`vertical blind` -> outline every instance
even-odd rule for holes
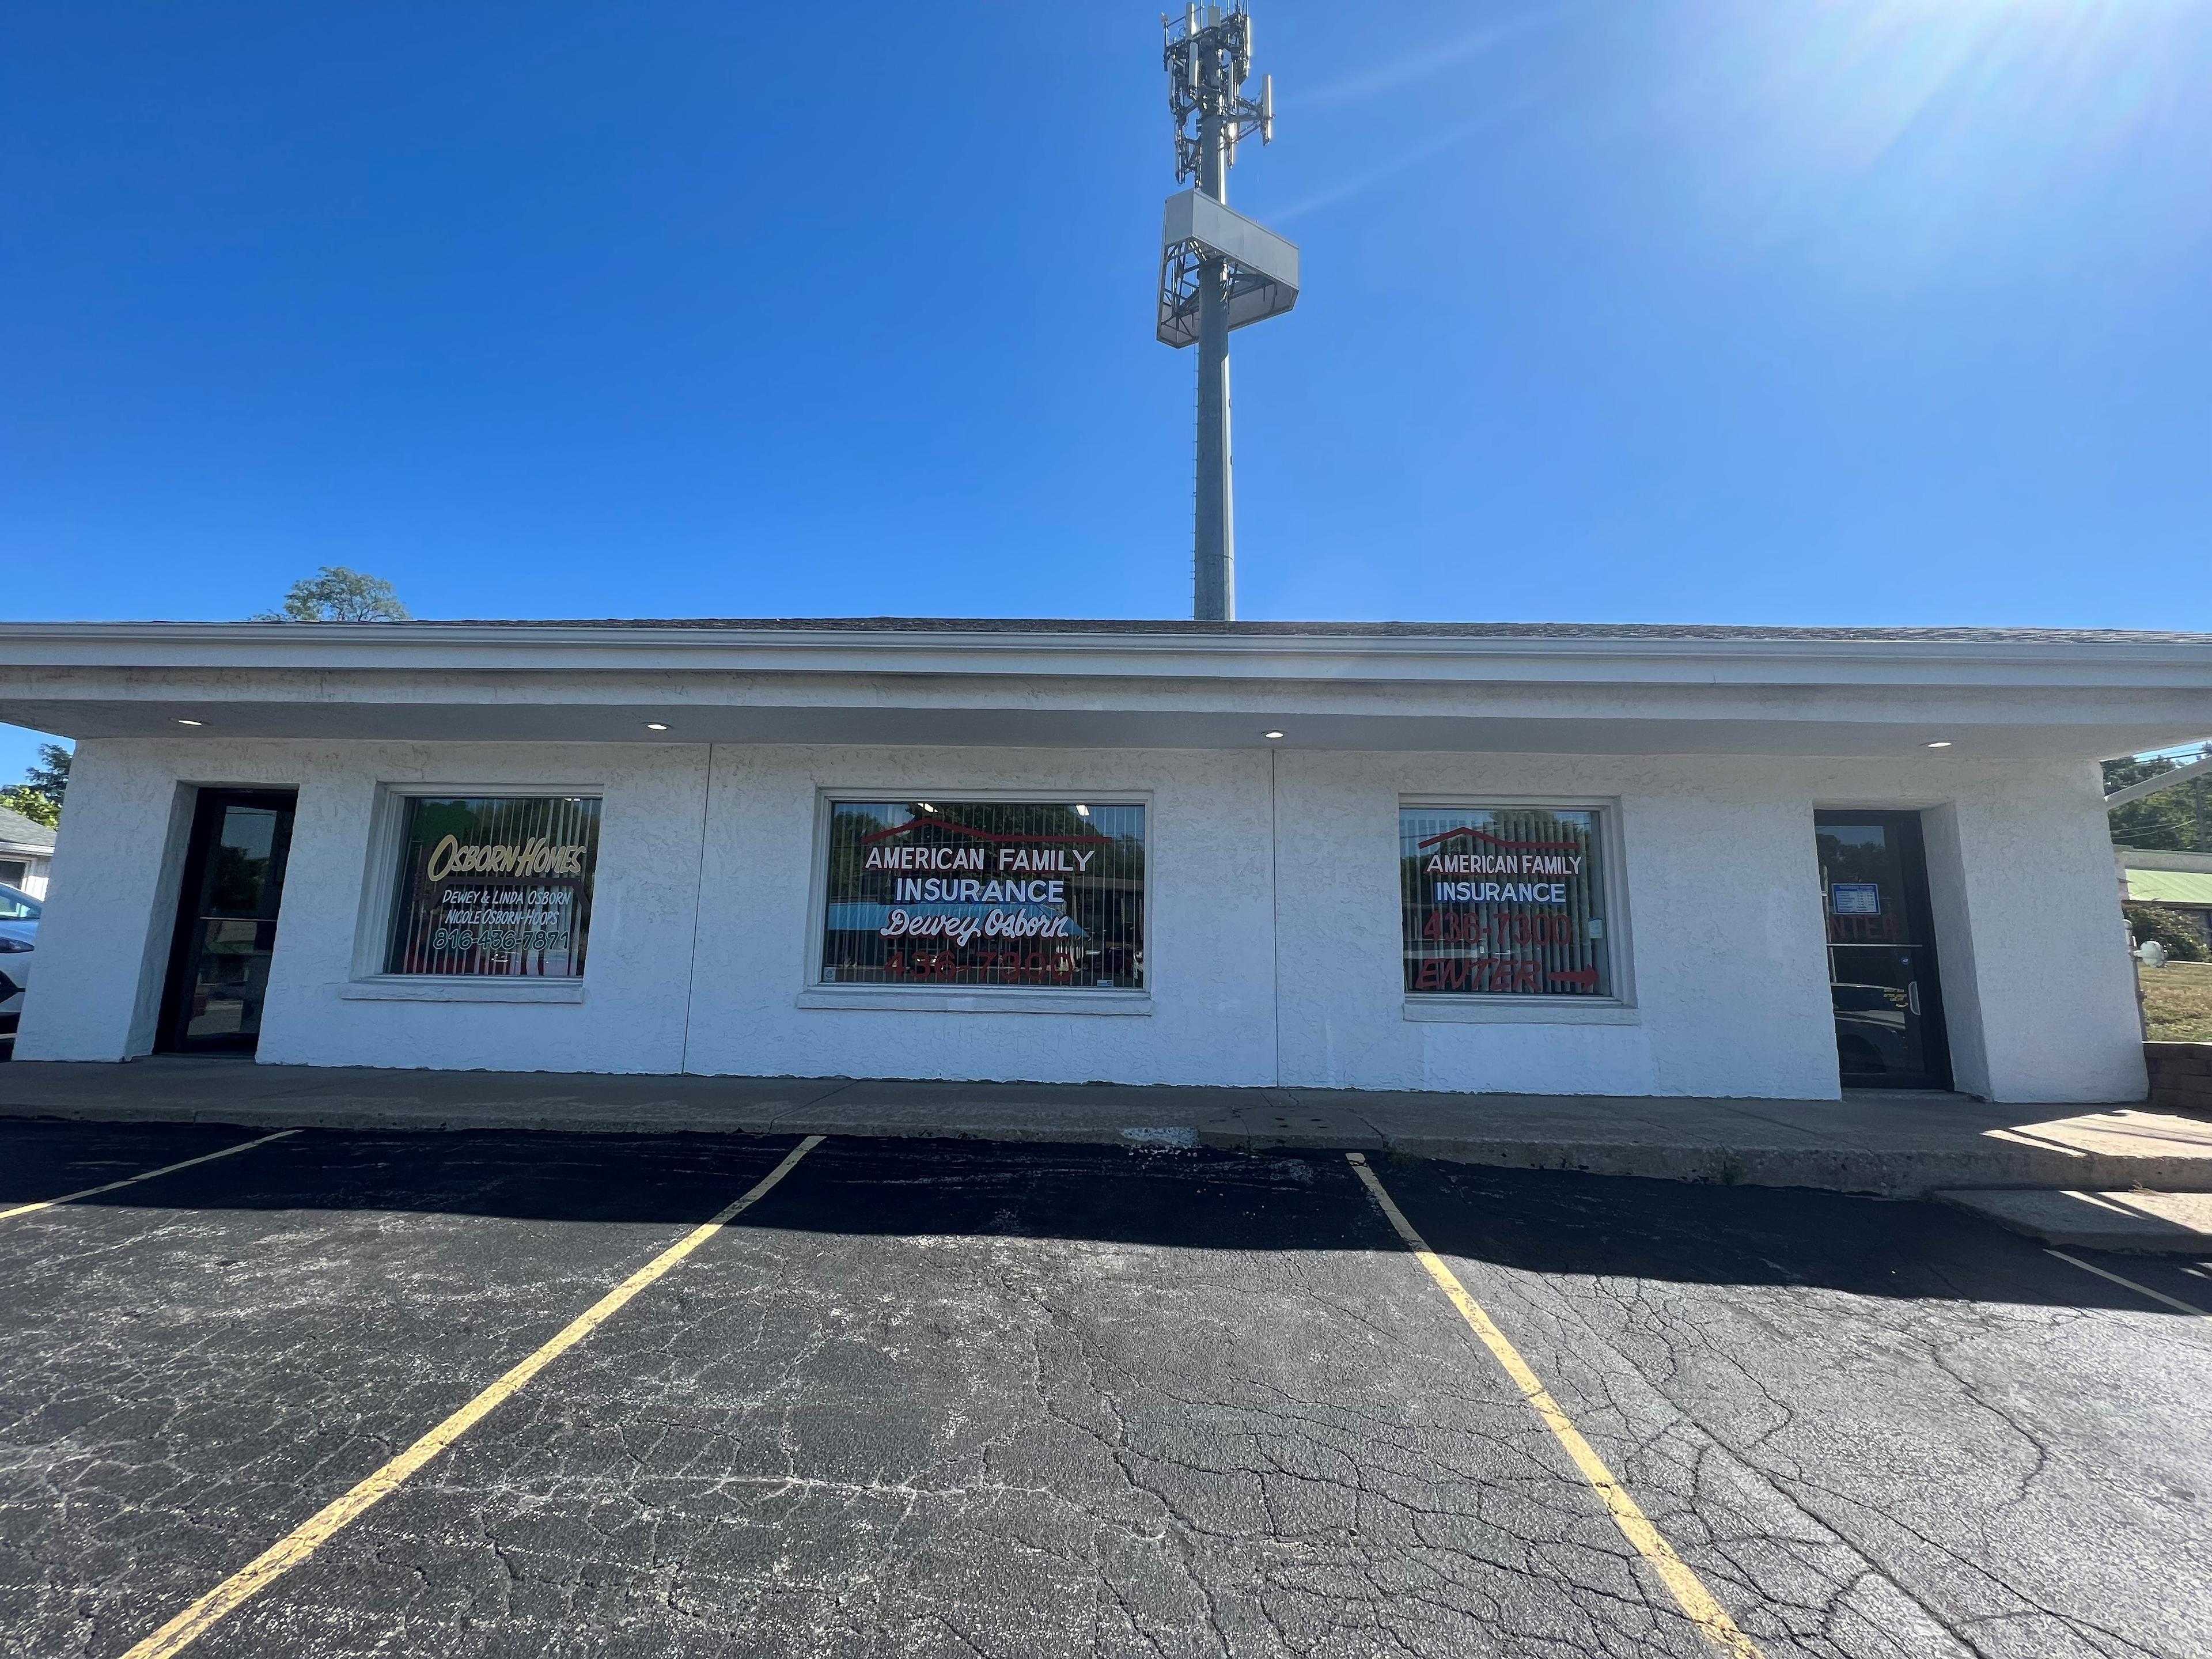
[[[1405,989],[1416,994],[1609,997],[1613,994],[1606,930],[1598,813],[1590,810],[1517,807],[1407,807],[1401,812],[1401,860]]]
[[[831,805],[821,972],[823,983],[1050,986],[1091,989],[1136,989],[1144,986],[1145,807],[1128,804],[840,801]]]
[[[405,802],[386,973],[573,978],[582,975],[592,902],[601,803],[596,797],[410,797]]]

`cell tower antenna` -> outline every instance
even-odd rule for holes
[[[1228,336],[1231,331],[1289,311],[1297,301],[1298,247],[1226,206],[1227,176],[1241,138],[1256,132],[1263,144],[1273,142],[1272,76],[1262,77],[1257,99],[1244,95],[1252,63],[1253,21],[1242,0],[1188,6],[1181,17],[1163,16],[1164,52],[1175,132],[1176,176],[1195,185],[1167,200],[1164,229],[1157,337],[1171,346],[1199,349],[1193,616],[1199,621],[1233,621],[1236,613]]]

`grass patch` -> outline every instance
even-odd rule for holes
[[[2153,1041],[2212,1042],[2212,963],[2173,963],[2159,969],[2140,969],[2148,1038]]]

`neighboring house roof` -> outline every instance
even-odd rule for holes
[[[2139,848],[2123,843],[2116,845],[2115,851],[2123,867],[2129,869],[2182,871],[2212,874],[2212,853]]]
[[[2212,872],[2130,869],[2126,872],[2128,896],[2135,902],[2160,904],[2212,907]]]
[[[0,806],[0,849],[11,854],[29,854],[34,855],[50,855],[56,842],[56,831],[11,809]]]
[[[2114,848],[2125,876],[2128,896],[2136,902],[2212,907],[2212,854],[2176,850],[2141,848],[2121,845]]]

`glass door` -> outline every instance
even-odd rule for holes
[[[1816,826],[1839,1067],[1844,1087],[1948,1089],[1951,1082],[1918,816],[1911,812],[1816,812]]]
[[[160,1046],[170,1052],[252,1052],[257,1044],[274,944],[295,805],[294,794],[264,791],[202,790],[186,859]]]

